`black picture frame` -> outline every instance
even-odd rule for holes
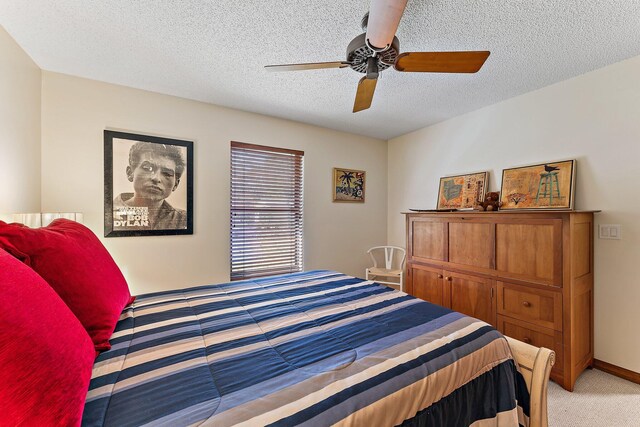
[[[104,221],[105,237],[176,235],[193,235],[193,194],[194,172],[193,141],[182,140],[109,130],[104,130]],[[132,167],[131,162],[133,158],[138,158],[138,163]]]

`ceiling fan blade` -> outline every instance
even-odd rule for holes
[[[380,49],[384,49],[391,45],[408,0],[371,0],[367,29],[366,38],[371,46]]]
[[[358,84],[356,96],[353,109],[354,113],[370,108],[377,83],[377,79],[368,79],[365,77],[363,77]]]
[[[424,72],[447,73],[474,73],[479,71],[490,54],[490,51],[461,51],[459,52],[407,52],[400,54],[397,58],[394,66],[396,70],[403,72]]]
[[[307,70],[316,69],[339,68],[343,68],[348,67],[351,65],[349,62],[341,61],[336,61],[332,62],[327,62],[307,63],[293,64],[271,65],[264,66],[267,71],[290,71]]]

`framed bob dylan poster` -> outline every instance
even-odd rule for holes
[[[333,168],[333,202],[358,202],[363,203],[365,200],[365,171],[340,168]]]
[[[501,192],[502,210],[529,209],[573,209],[576,161],[572,160],[566,160],[508,169],[503,170],[502,177]]]
[[[105,130],[104,135],[104,215],[105,237],[161,235],[193,234],[193,142]]]
[[[469,174],[445,177],[440,178],[437,206],[436,210],[450,210],[454,209],[459,210],[473,209],[477,202],[484,199],[487,186],[488,172],[480,172]]]

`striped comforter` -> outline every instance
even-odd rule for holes
[[[330,271],[314,271],[256,280],[198,287],[138,296],[134,304],[124,311],[111,340],[112,348],[96,359],[83,417],[83,425],[216,425],[312,425],[389,426],[401,424],[447,426],[524,425],[529,404],[517,406],[528,399],[524,382],[515,367],[506,340],[487,324],[371,282]]]

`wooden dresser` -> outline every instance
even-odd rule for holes
[[[407,255],[406,291],[415,296],[488,322],[506,335],[534,345],[547,347],[556,351],[556,362],[550,377],[571,392],[577,376],[593,363],[593,211],[539,212],[515,212],[511,211],[481,212],[468,211],[447,213],[406,213]]]

